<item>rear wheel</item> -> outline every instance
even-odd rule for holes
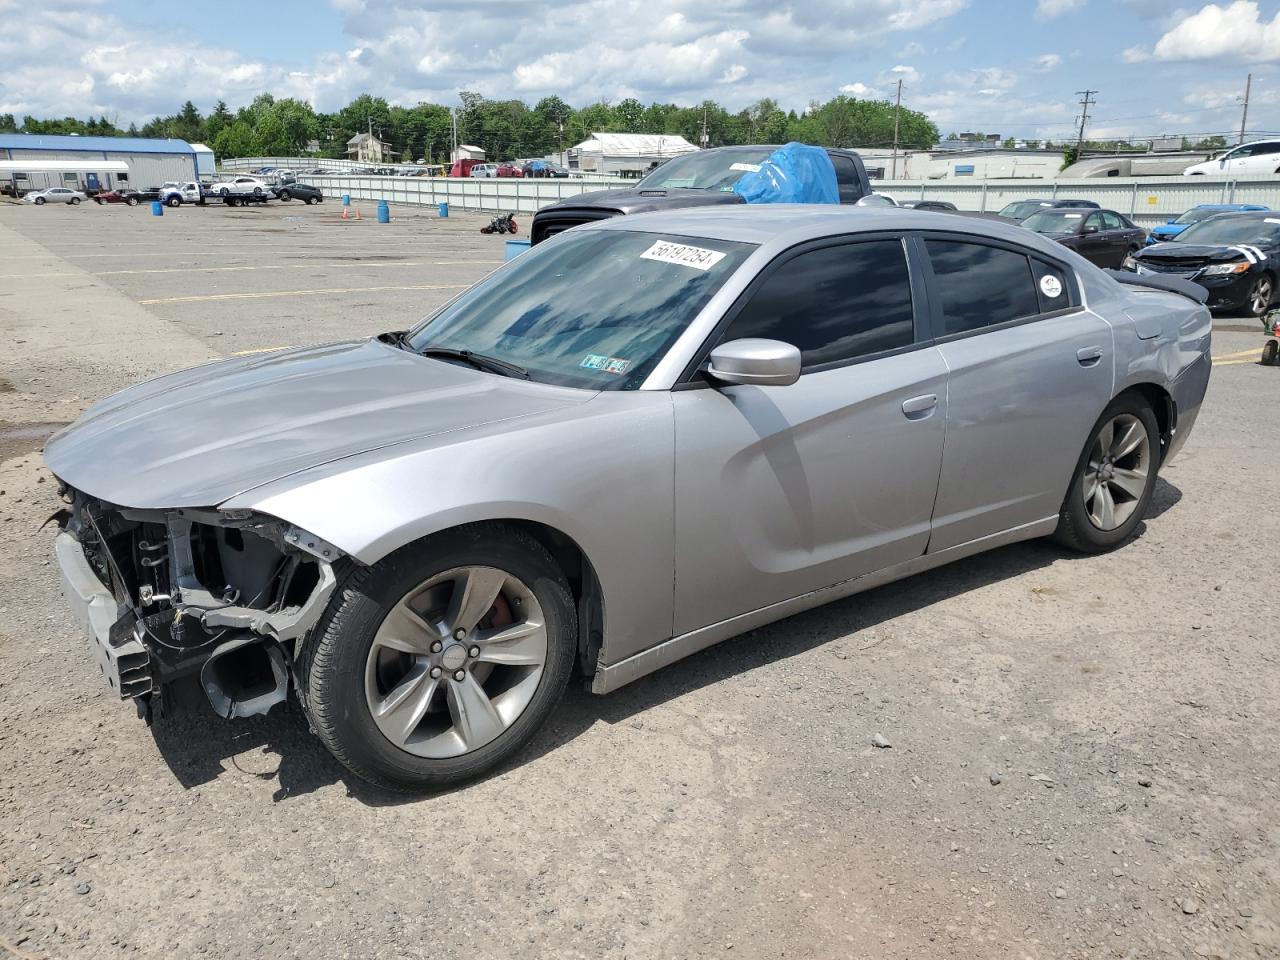
[[[135,197],[128,197],[125,201],[127,205],[132,206],[138,205],[139,200]]]
[[[1274,366],[1280,361],[1280,344],[1275,339],[1271,339],[1264,345],[1261,357],[1261,362],[1263,365]]]
[[[357,570],[342,587],[341,598],[318,625],[302,655],[302,682],[308,711],[317,734],[338,759],[356,775],[390,790],[415,791],[454,784],[480,775],[510,757],[534,735],[564,692],[576,651],[574,607],[563,574],[546,549],[521,531],[495,524],[476,524],[406,547],[373,566]]]
[[[1113,549],[1128,539],[1146,512],[1153,490],[1159,464],[1159,432],[1155,416],[1149,404],[1138,394],[1123,394],[1111,403],[1096,423],[1078,463],[1061,511],[1055,537],[1061,543],[1084,553],[1099,553]]]
[[[77,205],[80,203],[80,199],[77,197],[72,197],[69,202],[72,205]]]

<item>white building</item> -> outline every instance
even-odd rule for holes
[[[391,149],[390,144],[369,133],[359,133],[348,140],[346,150],[346,158],[359,163],[380,163],[393,162],[397,152]]]
[[[996,148],[971,150],[901,151],[897,154],[895,178],[892,152],[883,150],[858,150],[872,179],[926,180],[949,179],[1051,179],[1057,176],[1063,161],[1062,149],[1046,150]]]
[[[57,186],[82,188],[93,191],[127,187],[141,189],[160,185],[167,181],[184,181],[198,178],[197,152],[184,140],[93,136],[16,134],[0,134],[0,179],[20,193]]]
[[[673,157],[696,151],[698,147],[679,135],[615,133],[597,132],[567,151],[569,168],[605,175],[640,176],[658,164]]]

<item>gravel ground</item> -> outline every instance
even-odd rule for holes
[[[0,205],[0,492],[0,957],[221,957],[904,958],[1280,957],[1280,676],[1274,583],[1280,522],[1271,502],[1280,460],[1275,428],[1280,372],[1255,363],[1261,340],[1246,322],[1224,322],[1213,349],[1220,362],[1194,436],[1165,474],[1138,537],[1111,555],[1079,559],[1042,542],[1008,547],[752,632],[600,699],[575,688],[522,759],[476,785],[413,802],[380,794],[349,778],[312,737],[298,709],[226,724],[193,699],[149,728],[107,693],[60,598],[46,518],[58,505],[38,452],[43,438],[92,400],[140,376],[224,354],[403,326],[499,260],[500,241],[475,232],[483,219],[407,216],[384,228],[338,222],[336,205],[245,212],[180,209],[158,220],[126,208],[36,209]],[[292,265],[289,269],[191,272],[187,267]]]

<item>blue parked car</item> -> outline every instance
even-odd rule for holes
[[[1150,231],[1146,245],[1174,240],[1184,230],[1193,223],[1224,213],[1251,211],[1267,211],[1268,207],[1256,204],[1200,204],[1164,224],[1157,226]]]

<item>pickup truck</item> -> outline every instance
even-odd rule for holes
[[[531,243],[535,244],[579,224],[623,215],[692,206],[743,203],[743,198],[733,191],[733,185],[744,173],[754,170],[776,150],[776,146],[754,145],[714,148],[681,155],[660,165],[631,188],[585,193],[542,208],[534,216],[531,227]],[[835,168],[840,204],[853,204],[872,193],[865,167],[859,155],[853,151],[829,148],[827,152]]]
[[[196,182],[187,182],[183,183],[168,183],[160,189],[158,200],[162,200],[167,206],[176,207],[186,203],[202,203],[205,198],[201,185]]]

